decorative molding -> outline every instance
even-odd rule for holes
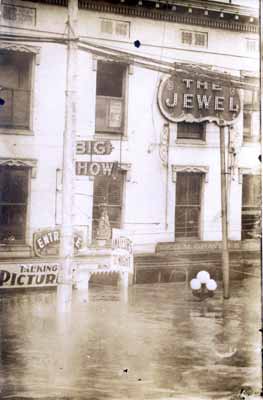
[[[176,13],[172,11],[150,8],[129,6],[118,4],[112,4],[95,0],[79,0],[79,8],[94,11],[117,14],[133,17],[138,17],[171,22],[215,28],[233,31],[259,33],[259,26],[257,23],[258,17],[253,8],[243,7],[235,7],[231,5],[223,3],[219,5],[210,3],[208,12],[211,11],[216,14],[215,18],[207,16],[194,15],[194,10],[207,9],[207,5],[200,7],[201,2],[191,2],[192,13],[185,14],[185,10],[191,5],[189,3],[181,0],[177,2],[185,9],[182,14]],[[243,22],[232,19],[233,20],[220,19],[219,15],[223,8],[224,14],[233,16],[237,13],[248,20]],[[50,4],[58,6],[67,7],[67,0],[39,0],[38,3]],[[254,17],[255,21],[253,23],[249,22],[249,17]]]
[[[11,51],[26,53],[33,54],[36,56],[36,64],[39,65],[40,63],[40,47],[33,46],[29,46],[24,44],[13,43],[7,42],[0,42],[0,50],[4,50]]]
[[[239,168],[238,171],[238,182],[239,184],[243,184],[243,175],[261,175],[261,171],[260,168],[253,169],[251,168]]]
[[[161,135],[159,149],[159,155],[162,162],[163,166],[167,166],[168,164],[168,158],[169,146],[170,132],[170,128],[168,123],[165,123],[161,132]]]
[[[177,174],[178,172],[195,173],[203,173],[205,176],[205,183],[208,183],[208,179],[209,167],[207,166],[202,166],[184,165],[172,165],[172,182],[176,182]]]
[[[119,163],[118,166],[121,170],[126,172],[126,182],[130,182],[131,180],[131,170],[132,164],[130,163]]]
[[[148,9],[141,7],[130,7],[106,3],[102,3],[98,1],[95,2],[91,0],[79,0],[80,9],[87,9],[92,11],[96,11],[108,13],[119,14],[132,17],[139,17],[178,23],[201,26],[234,31],[258,33],[259,29],[258,25],[246,22],[243,23],[232,20],[231,21],[218,19],[213,19],[209,17],[204,17],[191,14],[180,14],[165,10]],[[227,13],[226,9],[225,13]]]
[[[31,168],[32,170],[31,178],[36,178],[37,170],[37,160],[31,159],[26,159],[6,158],[0,158],[0,166],[19,167]]]

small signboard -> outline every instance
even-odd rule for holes
[[[133,273],[133,247],[132,242],[125,231],[117,229],[112,229],[112,242],[111,265],[111,269],[126,272]]]
[[[42,229],[34,233],[33,238],[33,246],[35,255],[39,257],[51,257],[58,256],[59,254],[60,233],[60,229],[45,228],[47,229]],[[82,246],[83,239],[80,233],[74,232],[74,246],[76,250],[79,250]]]
[[[230,124],[239,116],[241,105],[238,89],[230,85],[224,86],[217,82],[209,79],[202,79],[202,77],[194,76],[190,78],[188,74],[179,73],[171,76],[163,80],[160,84],[158,94],[158,103],[160,110],[166,119],[173,122],[199,122],[206,121],[220,123],[224,120],[224,124]]]
[[[35,262],[31,263],[4,263],[0,264],[0,289],[11,288],[24,288],[28,287],[32,288],[37,287],[49,287],[56,286],[58,282],[57,283],[59,268],[59,263],[38,263]]]

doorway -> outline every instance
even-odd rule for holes
[[[178,172],[176,182],[176,196],[175,219],[175,239],[183,239],[185,238],[200,239],[200,227],[201,205],[202,184],[203,180],[203,173],[184,173]]]

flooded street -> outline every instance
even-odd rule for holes
[[[1,399],[15,398],[84,399],[92,400],[107,399],[163,399],[226,399],[240,392],[241,386],[252,386],[254,390],[260,390],[260,292],[259,279],[251,278],[232,284],[232,297],[223,302],[221,286],[212,297],[200,302],[186,285],[178,283],[132,286],[129,291],[127,300],[117,287],[105,286],[90,287],[88,300],[82,297],[81,293],[74,291],[71,313],[61,314],[57,312],[56,290],[15,292],[0,292],[1,322],[1,346],[0,371]]]

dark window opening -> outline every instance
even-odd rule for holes
[[[261,231],[260,227],[261,223],[261,177],[258,175],[243,175],[242,200],[242,239],[253,239],[257,238]]]
[[[258,142],[260,139],[260,133],[258,128],[258,132],[255,131],[255,127],[253,125],[253,113],[259,111],[259,95],[258,91],[246,90],[244,92],[243,116],[243,138],[245,142]]]
[[[107,133],[123,133],[124,117],[124,102],[125,96],[124,79],[126,67],[122,64],[100,61],[98,61],[97,70],[96,108],[96,132]]]
[[[92,230],[92,237],[94,241],[96,238],[98,226],[101,211],[100,204],[106,204],[107,210],[108,215],[111,228],[121,228],[122,205],[123,199],[123,195],[124,173],[121,171],[119,171],[116,176],[112,177],[96,176],[94,180],[93,203]]]
[[[203,123],[193,123],[181,122],[177,124],[177,139],[187,139],[200,140],[204,141],[205,139],[205,124]]]
[[[0,106],[0,126],[14,128],[29,128],[30,118],[31,86],[31,75],[32,55],[27,53],[8,51],[0,51],[0,96],[4,101],[4,105]]]
[[[28,192],[28,169],[11,167],[0,167],[0,240],[4,242],[25,241],[26,220]]]
[[[98,61],[97,70],[97,93],[96,91],[97,96],[102,96],[117,97],[121,98],[123,95],[123,84],[124,66],[120,64],[100,61]]]

